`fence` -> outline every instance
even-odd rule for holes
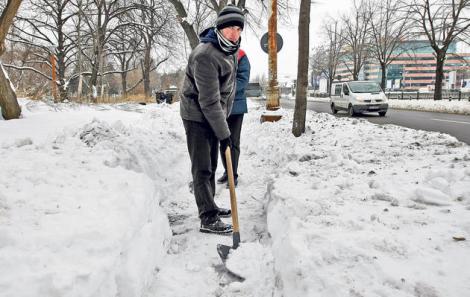
[[[434,92],[404,91],[400,91],[396,92],[385,92],[388,99],[409,100],[432,99],[434,99]],[[470,92],[462,92],[459,90],[442,90],[442,99],[451,101],[452,100],[466,100],[470,101]]]

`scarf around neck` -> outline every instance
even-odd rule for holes
[[[217,39],[220,47],[222,51],[229,55],[233,55],[239,48],[240,46],[240,42],[241,38],[235,43],[225,38],[221,32],[216,28],[214,30],[217,36]]]

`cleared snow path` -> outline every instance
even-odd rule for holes
[[[173,234],[167,257],[156,274],[154,283],[145,296],[165,296],[272,296],[275,289],[273,262],[269,248],[265,248],[269,241],[266,231],[266,192],[267,186],[270,182],[270,167],[264,167],[258,161],[259,155],[265,153],[251,151],[248,147],[248,134],[254,132],[249,128],[253,122],[259,122],[259,118],[249,117],[245,119],[245,127],[242,133],[242,155],[239,170],[239,182],[236,192],[238,200],[238,206],[242,245],[240,249],[249,243],[253,258],[253,248],[257,249],[259,255],[268,254],[267,260],[263,262],[255,258],[254,266],[250,266],[243,262],[244,276],[248,276],[247,280],[241,283],[226,270],[216,250],[217,244],[232,245],[232,235],[227,236],[199,233],[199,221],[193,195],[189,191],[190,171],[189,156],[186,150],[185,142],[182,150],[176,150],[178,162],[173,168],[183,171],[176,173],[178,177],[168,189],[167,198],[162,204],[163,208],[167,211]],[[216,201],[219,206],[229,208],[230,204],[229,190],[223,185],[217,185],[216,192]],[[223,168],[219,158],[217,178],[222,174]],[[224,221],[231,222],[227,217]]]

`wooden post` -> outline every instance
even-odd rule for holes
[[[56,104],[58,101],[57,91],[56,70],[56,60],[55,55],[51,53],[50,55],[51,67],[52,75],[52,79],[51,90],[54,101]]]

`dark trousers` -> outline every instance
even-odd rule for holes
[[[231,152],[233,171],[235,180],[238,176],[238,164],[240,153],[240,137],[244,114],[238,114],[234,115],[230,115],[227,121],[231,134],[230,138],[233,146]],[[226,163],[225,152],[220,151],[221,157],[224,168],[227,173],[227,167]]]
[[[218,208],[214,200],[215,190],[215,174],[217,166],[218,156],[218,143],[219,141],[210,126],[207,122],[202,123],[182,119],[186,133],[187,145],[190,157],[195,199],[198,209],[200,220],[212,220],[217,216]]]

